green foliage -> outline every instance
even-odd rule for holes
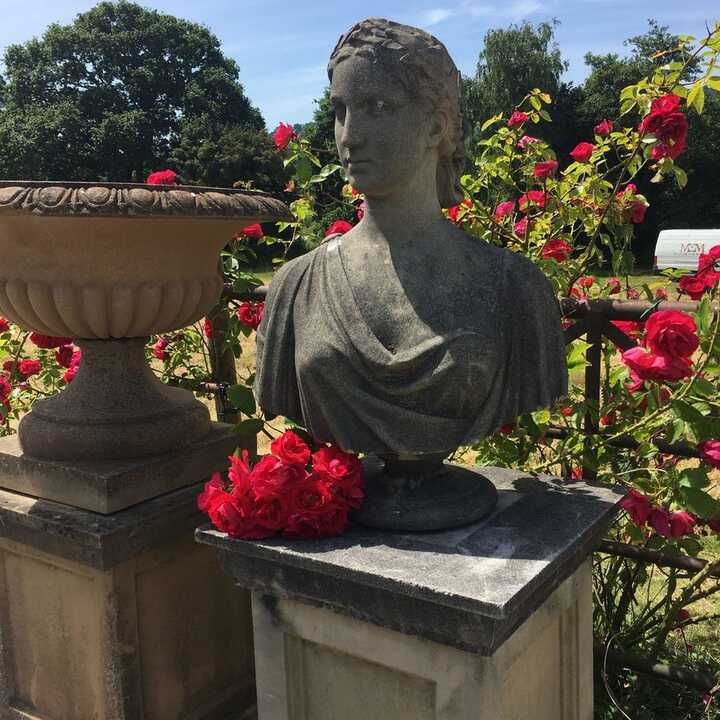
[[[185,181],[228,177],[233,170],[245,178],[261,169],[269,177],[279,168],[271,162],[265,166],[266,132],[259,111],[250,104],[238,80],[238,66],[222,54],[217,38],[204,27],[124,1],[102,2],[67,25],[51,25],[41,38],[7,48],[4,59],[5,72],[0,109],[0,176],[39,179],[95,179],[143,182],[149,172],[167,166],[175,147],[179,147],[176,161]],[[221,160],[218,167],[201,172],[209,145],[216,151],[226,141],[241,147],[248,162]],[[191,141],[200,139],[196,150]]]

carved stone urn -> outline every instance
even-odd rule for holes
[[[285,204],[264,194],[217,188],[90,183],[1,181],[0,190],[0,313],[25,329],[47,335],[73,337],[82,350],[82,363],[74,380],[61,394],[35,402],[33,410],[21,420],[18,435],[24,453],[33,457],[56,460],[115,460],[147,457],[180,448],[210,429],[209,412],[189,391],[168,386],[157,379],[144,358],[146,336],[182,328],[202,318],[218,300],[224,283],[218,269],[219,253],[237,231],[253,223],[291,219]]]

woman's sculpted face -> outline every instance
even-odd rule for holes
[[[411,97],[402,85],[377,64],[365,58],[356,56],[340,62],[334,70],[331,88],[331,101],[335,110],[335,137],[340,160],[353,187],[371,197],[386,197],[402,187],[421,182],[434,182],[437,165],[437,148],[444,130],[442,120],[429,110],[423,102]]]

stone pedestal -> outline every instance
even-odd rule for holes
[[[129,463],[73,465],[34,460],[21,455],[13,438],[0,440],[0,485],[14,489],[0,491],[0,720],[239,720],[255,700],[250,595],[238,595],[231,579],[221,572],[210,549],[196,545],[191,534],[204,517],[197,511],[195,497],[213,470],[225,467],[237,440],[228,427],[214,423],[211,435],[180,453],[187,468],[177,468],[169,457]],[[42,492],[97,508],[98,512],[34,496]]]
[[[356,529],[342,537],[323,541],[234,541],[207,527],[196,534],[199,541],[217,548],[223,565],[241,586],[252,589],[259,720],[426,720],[592,720],[592,607],[590,557],[593,547],[605,531],[622,493],[617,489],[524,476],[509,470],[482,468],[499,490],[498,510],[481,522],[461,529],[425,534],[395,534]]]

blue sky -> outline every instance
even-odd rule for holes
[[[142,5],[204,24],[220,38],[224,52],[238,62],[247,95],[260,109],[271,130],[281,121],[292,123],[310,120],[315,100],[326,86],[325,63],[339,35],[355,22],[367,16],[379,16],[422,27],[443,40],[463,74],[473,74],[485,31],[525,20],[535,23],[555,17],[562,21],[556,35],[564,58],[571,63],[567,78],[580,83],[587,73],[583,60],[584,53],[623,52],[622,40],[645,31],[649,17],[669,26],[674,33],[702,35],[706,21],[720,20],[720,6],[716,0],[667,1],[663,0],[434,0],[368,0],[364,4],[321,0],[139,0]],[[41,34],[50,22],[66,23],[95,4],[95,0],[0,0],[0,53],[8,44],[22,42]]]

